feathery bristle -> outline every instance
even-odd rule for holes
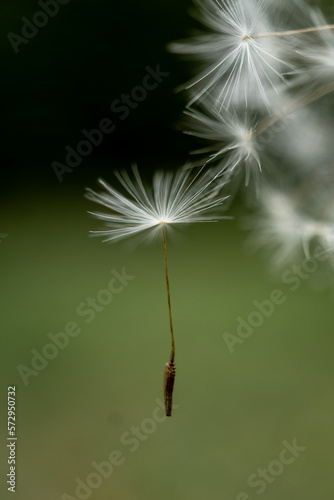
[[[117,177],[129,196],[125,196],[103,180],[98,179],[105,191],[98,193],[91,189],[87,189],[86,197],[90,200],[97,203],[110,210],[110,213],[90,213],[107,224],[106,230],[91,231],[91,234],[104,237],[106,241],[116,241],[149,230],[154,233],[160,233],[162,227],[177,224],[186,224],[221,219],[221,216],[214,216],[213,211],[227,198],[218,196],[222,185],[217,186],[214,175],[208,171],[193,176],[192,169],[182,169],[174,174],[166,172],[155,172],[151,189],[145,188],[136,166],[133,170],[133,178],[126,172],[117,172]]]

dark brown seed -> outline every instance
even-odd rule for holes
[[[172,397],[175,378],[175,366],[174,362],[168,362],[170,363],[166,363],[165,375],[164,386],[164,390],[165,408],[166,416],[171,416],[172,412]]]

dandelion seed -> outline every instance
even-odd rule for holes
[[[273,5],[268,6],[264,0],[228,0],[224,1],[216,0],[197,0],[201,22],[214,32],[198,36],[186,42],[175,43],[170,45],[170,50],[183,54],[189,54],[205,61],[207,66],[202,73],[186,85],[188,89],[194,87],[198,89],[190,101],[189,105],[200,99],[209,91],[218,89],[218,101],[221,106],[228,108],[234,95],[237,93],[247,105],[250,96],[248,88],[256,88],[266,105],[271,106],[268,97],[270,89],[276,91],[277,84],[282,81],[286,82],[284,73],[292,69],[291,64],[279,57],[286,47],[288,51],[288,44],[283,39],[278,44],[275,37],[256,38],[257,36],[274,31],[273,25],[269,20],[267,13],[268,8],[272,9]]]
[[[251,244],[260,247],[269,247],[274,250],[273,261],[277,266],[281,266],[290,258],[302,251],[307,258],[310,258],[311,253],[310,251],[312,242],[316,241],[321,244],[324,253],[334,251],[334,221],[321,219],[317,219],[303,211],[297,201],[296,193],[292,192],[288,194],[273,188],[267,187],[261,191],[259,214],[248,219],[247,223],[248,229],[252,230]]]
[[[313,43],[301,43],[297,50],[298,54],[302,57],[302,68],[296,72],[297,77],[295,83],[297,85],[303,85],[311,88],[321,84],[326,84],[334,81],[334,25],[326,25],[326,20],[320,11],[312,9],[310,14],[315,27],[313,28],[314,32]]]
[[[166,366],[165,377],[165,407],[167,416],[171,416],[172,406],[172,397],[175,375],[175,346],[167,258],[166,235],[166,229],[176,224],[188,224],[197,222],[212,221],[225,218],[212,213],[227,197],[220,197],[219,193],[222,186],[215,183],[215,177],[209,172],[201,172],[194,176],[190,168],[181,170],[175,174],[157,172],[153,178],[153,186],[151,190],[145,188],[137,168],[133,167],[133,180],[126,172],[116,173],[118,179],[127,192],[129,196],[124,195],[100,178],[99,182],[105,191],[98,193],[88,188],[86,196],[89,200],[97,203],[110,210],[110,213],[90,213],[107,224],[107,229],[98,231],[91,231],[93,235],[104,237],[104,241],[116,241],[145,232],[155,235],[162,233],[170,328],[172,348],[169,362]]]
[[[103,236],[105,241],[114,241],[138,234],[148,230],[154,234],[162,233],[162,227],[171,226],[177,224],[187,224],[215,220],[210,212],[223,202],[224,198],[218,198],[219,189],[214,181],[210,172],[197,176],[192,176],[190,168],[181,169],[177,174],[158,172],[153,176],[153,187],[151,191],[145,188],[137,168],[133,167],[134,180],[125,172],[116,172],[116,176],[130,196],[125,196],[100,178],[99,181],[105,192],[97,193],[88,187],[86,196],[88,199],[110,209],[111,213],[105,213],[89,212],[106,223],[107,230],[90,231],[92,235]]]
[[[257,185],[258,181],[258,175],[261,170],[261,161],[260,154],[261,148],[256,133],[256,120],[251,124],[247,116],[240,118],[236,112],[220,111],[208,106],[205,112],[191,109],[184,112],[188,117],[188,129],[184,131],[186,134],[193,135],[211,142],[208,147],[194,151],[193,153],[211,153],[206,163],[215,163],[215,170],[219,176],[221,173],[234,174],[235,170],[243,164],[245,169],[245,184],[248,185],[251,176],[253,176]]]

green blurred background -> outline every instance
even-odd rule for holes
[[[134,248],[125,244],[107,245],[86,235],[98,224],[85,213],[92,205],[82,197],[85,186],[94,186],[99,175],[112,181],[112,171],[136,160],[148,176],[154,168],[174,168],[183,164],[193,141],[173,129],[183,106],[182,96],[174,94],[174,88],[188,77],[188,69],[164,50],[167,42],[184,36],[194,23],[187,14],[191,1],[134,2],[72,1],[60,7],[59,12],[16,56],[6,36],[9,31],[20,33],[22,15],[30,19],[39,8],[37,3],[29,0],[1,3],[2,109],[1,152],[2,158],[0,250],[1,276],[1,498],[11,498],[7,489],[6,408],[7,386],[17,385],[17,499],[22,500],[61,499],[65,493],[76,499],[76,477],[85,482],[94,469],[92,463],[106,461],[113,450],[119,450],[124,460],[87,498],[99,500],[196,499],[229,500],[263,499],[333,500],[333,382],[332,293],[314,290],[305,282],[294,292],[267,271],[267,260],[247,253],[239,221],[246,210],[235,204],[229,212],[235,220],[193,227],[171,235],[168,242],[170,275],[177,353],[177,374],[174,399],[178,406],[169,420],[154,424],[158,398],[161,402],[164,364],[168,361],[170,346],[162,246],[160,241]],[[105,116],[114,119],[118,128],[60,183],[50,165],[54,161],[64,161],[66,145],[75,146],[82,138],[81,129],[91,130]],[[265,301],[276,287],[283,291],[287,300],[230,354],[222,334],[236,332],[237,316],[245,318],[254,310],[253,300]],[[141,83],[146,67],[159,65],[171,75],[123,121],[112,115],[109,104]],[[32,348],[40,352],[49,341],[48,334],[62,332],[69,321],[77,322],[82,331],[36,376],[30,376],[26,386],[18,372],[17,365],[31,366]],[[80,304],[107,287],[112,271],[124,269],[135,278],[89,324],[75,312]],[[247,483],[249,477],[279,457],[284,441],[293,442],[307,448],[259,494]],[[148,430],[134,452],[124,441],[124,433],[133,433],[133,426]]]

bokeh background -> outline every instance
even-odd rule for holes
[[[175,129],[185,101],[173,90],[189,76],[189,68],[165,50],[168,42],[185,36],[196,24],[189,16],[190,1],[74,1],[59,7],[59,13],[15,54],[6,34],[21,32],[23,15],[30,19],[40,8],[35,0],[1,2],[1,186],[0,264],[1,268],[1,441],[0,498],[11,498],[7,488],[6,410],[7,386],[15,384],[17,392],[17,500],[81,498],[75,493],[77,477],[84,481],[94,470],[92,463],[106,461],[113,450],[120,450],[124,461],[86,497],[96,500],[192,499],[233,500],[293,498],[297,500],[332,500],[333,440],[333,296],[329,290],[314,290],[306,280],[292,293],[279,276],[269,273],[265,256],[249,254],[240,222],[246,210],[237,200],[227,213],[235,219],[191,228],[173,235],[168,246],[177,354],[177,376],[174,399],[177,406],[171,419],[151,425],[162,397],[163,364],[168,361],[170,346],[162,247],[159,241],[149,246],[104,245],[86,235],[97,223],[85,213],[92,207],[83,197],[85,186],[95,186],[99,175],[112,182],[114,169],[127,168],[135,160],[147,178],[155,168],[174,169],[184,163],[195,142]],[[66,146],[75,147],[82,138],[82,129],[93,130],[104,117],[112,119],[117,128],[60,183],[51,165],[55,161],[64,163]],[[222,334],[236,333],[238,316],[245,318],[254,310],[253,300],[264,301],[278,287],[287,298],[231,355]],[[82,331],[26,385],[18,373],[18,365],[31,366],[32,350],[42,351],[50,336],[62,332],[69,321],[76,321]],[[159,66],[170,75],[123,121],[109,108],[112,102],[141,83],[147,68]],[[89,324],[76,312],[79,305],[105,288],[113,270],[123,270],[135,277]],[[284,441],[294,442],[306,449],[259,494],[247,483],[249,477],[279,457]],[[124,440],[138,425],[145,436],[135,451]]]

